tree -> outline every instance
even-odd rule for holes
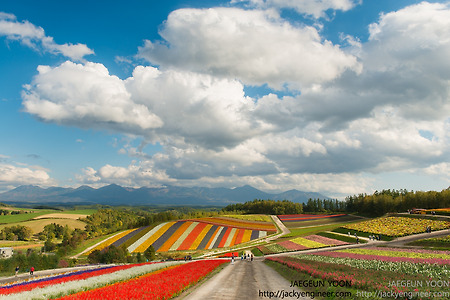
[[[149,261],[153,261],[156,257],[155,250],[153,246],[151,244],[144,252],[144,257]]]

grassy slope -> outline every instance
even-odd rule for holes
[[[46,225],[53,223],[55,223],[63,226],[68,225],[69,228],[74,229],[76,228],[83,229],[85,228],[86,223],[83,222],[79,220],[67,219],[40,219],[38,220],[30,220],[22,222],[4,224],[0,225],[0,230],[5,227],[8,227],[18,225],[26,226],[31,228],[33,232],[33,234],[38,233],[42,231]]]

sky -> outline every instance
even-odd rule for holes
[[[149,1],[135,0],[63,1],[5,0],[0,6],[0,192],[22,185],[76,187],[83,185],[99,187],[113,183],[128,187],[193,186],[234,188],[247,184],[267,192],[278,192],[293,189],[315,192],[338,198],[385,189],[444,190],[450,185],[450,1],[360,0],[307,0]]]

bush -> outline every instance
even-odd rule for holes
[[[123,263],[128,262],[128,254],[126,250],[119,247],[119,248],[112,245],[107,248],[101,251],[100,250],[96,250],[90,253],[88,257],[88,261],[91,263],[103,263],[107,264],[112,263]]]

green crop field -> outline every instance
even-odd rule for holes
[[[40,216],[51,213],[59,212],[60,211],[52,210],[32,210],[37,212],[19,214],[9,215],[1,215],[0,218],[0,224],[5,224],[18,223],[28,221]]]

